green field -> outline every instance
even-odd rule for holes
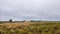
[[[28,23],[4,23],[0,24],[0,34],[60,34],[60,22],[28,22],[30,23],[26,22]]]

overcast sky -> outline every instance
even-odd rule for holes
[[[0,20],[7,20],[11,19],[16,20],[22,20],[27,19],[28,20],[32,19],[37,20],[35,19],[40,20],[60,20],[60,0],[0,0]]]

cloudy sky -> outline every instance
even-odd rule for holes
[[[34,20],[60,20],[60,0],[0,0],[0,20],[7,20],[11,19],[16,20],[27,20],[25,19],[29,20],[31,19]]]

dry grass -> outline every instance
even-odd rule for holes
[[[31,24],[27,22],[23,22],[25,23],[8,23],[0,24],[2,26],[6,26],[8,28],[13,28],[17,26],[22,26],[20,25],[29,26]]]
[[[14,23],[6,23],[0,24],[0,32],[6,34],[12,34],[10,33],[15,34],[24,34],[22,33],[27,34],[60,34],[60,22],[55,23],[57,22],[50,23],[52,22],[48,23],[47,21],[47,23],[45,22],[41,23],[43,22],[31,22],[25,21],[27,22]]]

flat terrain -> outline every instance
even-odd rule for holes
[[[1,23],[0,26],[0,34],[60,34],[60,22],[24,22],[20,23]]]

